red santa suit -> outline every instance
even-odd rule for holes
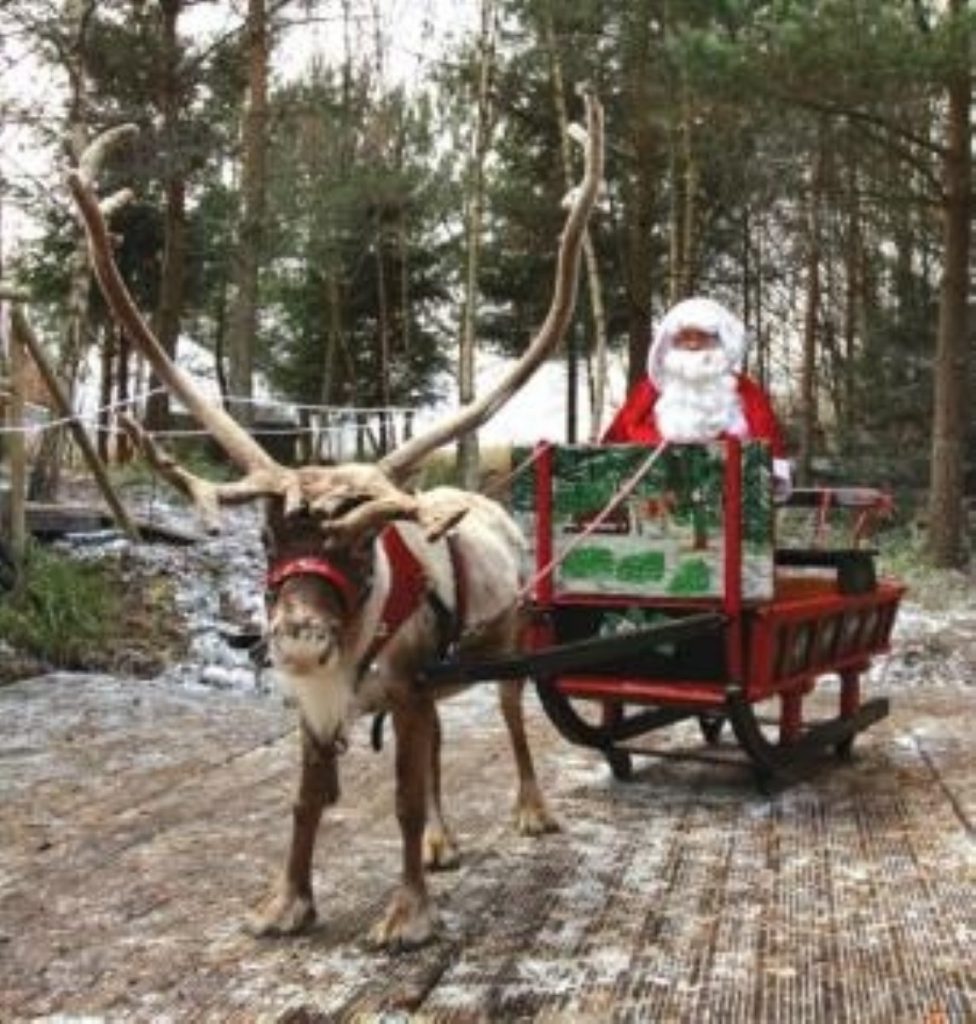
[[[728,436],[769,441],[774,461],[774,475],[788,487],[789,470],[782,433],[768,398],[759,385],[740,371],[747,341],[743,323],[719,303],[707,298],[690,298],[678,303],[665,316],[657,330],[648,355],[648,376],[635,387],[603,436],[604,443],[642,443],[656,446],[664,440],[679,442],[700,442]],[[719,343],[705,351],[682,351],[673,344],[677,336],[687,329],[712,335]]]
[[[660,393],[649,377],[645,377],[630,393],[603,436],[602,443],[644,443],[654,447],[663,441],[653,411]],[[737,390],[747,431],[740,435],[745,439],[760,439],[769,441],[773,457],[785,458],[786,452],[781,430],[769,400],[759,385],[745,374],[736,374]],[[719,436],[728,436],[731,431],[723,431]]]

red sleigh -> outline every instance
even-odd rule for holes
[[[673,755],[645,743],[649,733],[683,720],[698,719],[706,747],[691,755],[708,759],[727,725],[761,782],[788,781],[832,751],[843,757],[850,754],[856,734],[889,713],[886,698],[862,699],[860,680],[874,657],[888,650],[894,619],[905,588],[895,581],[875,579],[874,552],[860,545],[873,518],[889,509],[885,495],[866,488],[799,490],[788,504],[813,510],[816,521],[812,546],[775,549],[768,594],[757,598],[743,593],[743,447],[735,440],[724,442],[720,575],[716,592],[704,597],[671,594],[645,595],[587,587],[587,581],[560,584],[557,536],[580,531],[579,516],[568,526],[554,518],[554,498],[559,486],[555,446],[541,445],[534,454],[534,522],[536,571],[531,594],[531,625],[522,654],[507,660],[476,664],[457,662],[433,668],[432,676],[461,674],[469,681],[527,674],[535,678],[545,712],[567,740],[602,751],[616,777],[630,777],[634,755]],[[820,680],[829,675],[839,676],[839,706],[834,716],[816,722],[808,718],[806,702]],[[857,517],[850,547],[826,547],[822,544],[826,511],[831,507],[850,510]],[[639,624],[607,636],[606,623],[625,615]],[[759,706],[773,702],[776,711],[771,720],[760,715]],[[618,507],[607,517],[616,524],[621,518]],[[588,524],[598,534],[599,517]]]

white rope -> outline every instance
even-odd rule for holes
[[[166,391],[166,387],[158,386],[122,399],[118,399],[83,415],[78,414],[21,426],[0,426],[0,435],[22,434],[32,436],[76,422],[94,431],[110,432],[114,429],[103,426],[100,421],[103,416],[121,408],[128,408],[143,404],[149,397]],[[227,396],[226,401],[232,404],[282,408],[296,410],[315,410],[326,419],[340,419],[346,421],[354,421],[357,417],[373,415],[405,416],[417,411],[409,407],[387,406],[334,406],[305,404],[241,396]],[[262,429],[261,434],[313,434],[338,433],[356,424],[354,422],[316,426],[295,426]],[[207,436],[209,431],[202,428],[189,428],[154,432],[154,437]],[[47,407],[26,401],[25,408],[47,412]]]
[[[32,424],[19,427],[0,427],[0,434],[15,434],[22,433],[30,435],[58,428],[74,422],[89,426],[93,429],[99,429],[99,417],[116,409],[128,407],[141,402],[154,394],[164,391],[164,387],[157,387],[124,399],[118,399],[99,408],[84,416],[75,414],[42,423]],[[46,411],[46,407],[25,401],[25,407]]]
[[[561,553],[556,555],[532,577],[522,588],[519,593],[519,602],[532,594],[540,581],[550,575],[584,540],[595,532],[598,528],[634,490],[643,477],[648,473],[669,445],[669,441],[662,441],[648,456],[637,469],[619,488],[599,513],[567,546]]]

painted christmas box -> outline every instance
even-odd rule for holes
[[[675,445],[665,450],[627,498],[589,534],[588,527],[649,456],[649,448],[638,445],[590,446],[560,446],[553,449],[553,546],[558,565],[554,579],[556,595],[591,594],[680,598],[721,597],[723,588],[724,540],[723,484],[725,468],[725,444],[718,442],[702,445]],[[760,441],[742,445],[743,561],[743,596],[747,599],[771,599],[774,585],[774,540],[771,463],[768,446]],[[533,473],[521,473],[513,480],[512,508],[532,545],[535,541],[535,483]],[[532,455],[526,448],[512,452],[515,466]]]

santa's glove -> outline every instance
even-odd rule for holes
[[[786,459],[774,458],[772,467],[773,477],[773,499],[775,503],[783,504],[787,501],[792,491],[792,463]]]

